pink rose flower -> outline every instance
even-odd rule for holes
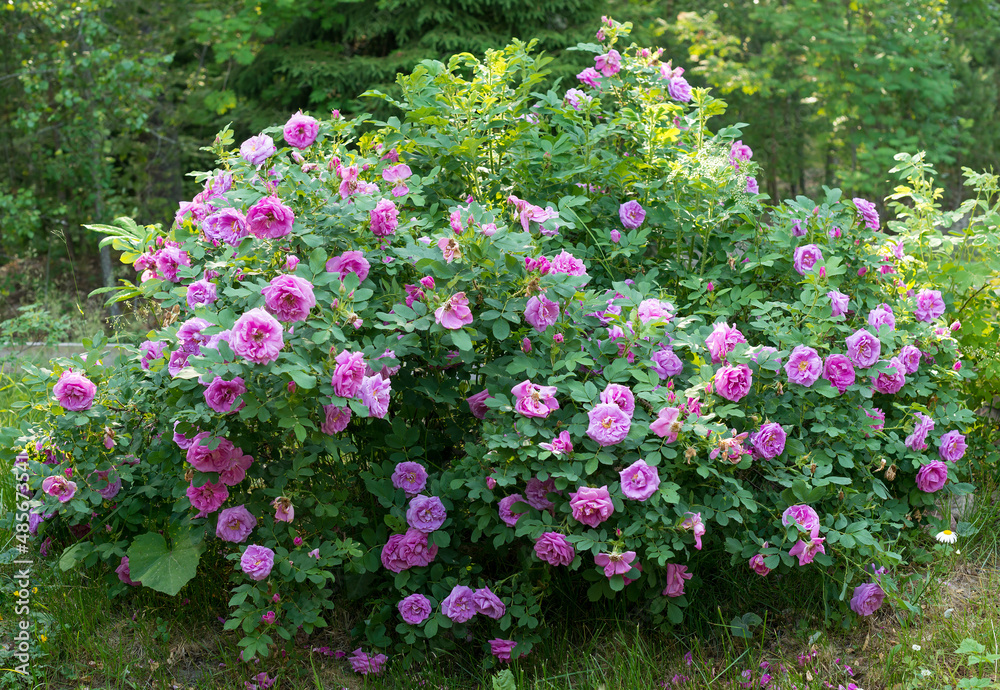
[[[241,377],[234,377],[230,382],[217,375],[212,382],[204,391],[204,397],[206,402],[211,409],[217,412],[226,414],[237,411],[243,407],[244,403],[240,402],[238,407],[234,407],[242,394],[246,392],[246,387],[244,381]]]
[[[754,572],[763,577],[767,576],[772,570],[765,565],[765,556],[760,553],[753,555],[749,560],[749,566]],[[768,542],[763,542],[763,548],[768,548]]]
[[[328,260],[325,266],[326,273],[338,273],[342,282],[350,272],[358,276],[359,282],[363,282],[369,274],[370,270],[370,264],[364,256],[363,252],[351,250],[353,251],[346,251],[340,255],[332,258]]]
[[[540,443],[539,446],[551,452],[555,455],[569,454],[573,452],[573,446],[568,431],[561,431],[553,440],[551,443]]]
[[[365,376],[366,368],[363,353],[345,350],[338,353],[335,359],[336,365],[331,380],[335,395],[344,398],[353,398],[360,392]]]
[[[83,375],[68,370],[63,372],[53,388],[53,393],[56,400],[64,409],[71,411],[83,411],[91,408],[97,390],[96,385]]]
[[[798,344],[793,350],[784,368],[790,382],[809,387],[818,379],[823,369],[823,362],[814,348]]]
[[[658,374],[661,379],[667,379],[679,374],[683,371],[683,363],[671,348],[661,348],[652,354],[650,358],[652,365],[652,369]]]
[[[695,540],[695,546],[696,550],[701,550],[703,546],[701,537],[706,534],[707,529],[702,521],[701,513],[690,513],[690,511],[680,525],[682,529],[692,532]]]
[[[500,598],[487,587],[483,587],[475,590],[473,594],[473,599],[478,613],[486,616],[495,620],[502,618],[506,611],[506,607]]]
[[[832,354],[827,357],[824,363],[823,372],[823,378],[829,381],[831,385],[837,389],[841,395],[846,392],[847,388],[855,383],[856,377],[854,367],[848,357],[842,354]]]
[[[814,244],[810,244],[798,247],[794,250],[793,267],[799,274],[804,276],[807,272],[811,272],[816,264],[824,260],[823,255],[819,247]]]
[[[620,205],[619,214],[620,221],[625,228],[630,229],[636,229],[640,227],[645,219],[646,213],[640,204],[634,200],[630,200]]]
[[[215,511],[227,500],[229,495],[227,487],[221,483],[215,484],[208,482],[199,487],[195,487],[193,482],[186,491],[186,495],[190,501],[192,506],[199,511],[195,518],[202,518]]]
[[[403,599],[397,604],[397,608],[403,620],[408,624],[415,625],[419,625],[429,618],[432,612],[431,604],[427,597],[419,593],[415,593]]]
[[[850,609],[860,616],[870,616],[882,605],[885,594],[880,585],[876,583],[866,583],[855,587],[850,603]]]
[[[572,545],[564,535],[554,532],[544,532],[536,541],[534,547],[535,552],[539,559],[553,566],[569,565],[575,559],[575,551]]]
[[[476,615],[477,611],[474,599],[474,591],[465,585],[456,585],[449,594],[441,603],[441,612],[450,619],[457,623],[462,623],[466,622]]]
[[[343,407],[330,404],[323,407],[324,413],[324,420],[320,427],[320,431],[325,434],[332,436],[343,431],[350,422],[352,415],[351,409],[345,406]]]
[[[230,338],[230,344],[235,354],[250,363],[267,364],[274,362],[284,345],[283,336],[283,327],[277,320],[261,308],[255,308],[243,314],[234,324]]]
[[[291,146],[300,149],[305,149],[313,143],[318,136],[319,122],[314,118],[304,114],[300,111],[292,115],[283,128],[283,135],[286,142]]]
[[[820,525],[819,517],[814,509],[804,504],[792,505],[784,511],[782,515],[782,525],[786,527],[796,524],[803,531],[808,532],[814,538],[819,535]]]
[[[142,582],[133,581],[130,576],[130,569],[129,558],[126,556],[122,556],[119,566],[115,570],[116,573],[120,581],[129,586],[140,586]]]
[[[547,498],[548,494],[556,491],[554,479],[550,478],[544,481],[534,477],[526,483],[525,493],[523,500],[529,505],[537,510],[545,510],[555,505]]]
[[[748,366],[744,364],[733,366],[722,366],[715,374],[715,389],[718,395],[733,402],[737,402],[747,395],[752,385],[752,373]]]
[[[202,229],[205,235],[211,240],[222,242],[234,247],[238,245],[249,233],[245,216],[236,208],[225,208],[206,217],[202,224]]]
[[[832,312],[831,317],[844,316],[849,309],[849,296],[842,293],[836,290],[827,291],[827,297],[830,299]]]
[[[620,481],[622,493],[628,499],[640,501],[646,501],[655,493],[659,486],[660,479],[656,468],[648,465],[644,460],[639,459],[620,472]]]
[[[826,538],[814,536],[809,542],[799,539],[789,552],[789,555],[798,557],[799,565],[803,566],[812,562],[815,556],[819,553],[825,554],[825,548],[823,543]]]
[[[784,451],[786,439],[786,433],[780,424],[773,422],[768,422],[761,425],[760,429],[751,437],[751,444],[757,453],[763,458],[768,459],[772,459],[779,456]]]
[[[627,437],[631,426],[631,418],[617,404],[602,403],[597,405],[588,412],[589,425],[587,431],[587,435],[604,447],[619,443]]]
[[[560,273],[572,276],[581,276],[586,275],[586,268],[582,261],[567,252],[564,250],[550,262],[550,269],[551,273],[559,274]]]
[[[43,492],[50,496],[57,498],[59,502],[65,503],[72,499],[77,491],[77,487],[76,483],[68,480],[65,476],[59,475],[53,475],[45,478],[42,482],[42,488]]]
[[[405,461],[398,464],[391,475],[391,479],[394,487],[404,489],[407,495],[413,496],[419,494],[426,486],[428,475],[426,469],[419,463],[411,461]]]
[[[860,329],[846,338],[847,352],[848,357],[854,365],[860,368],[870,368],[878,361],[881,351],[881,341],[866,330]]]
[[[462,256],[460,245],[457,239],[453,237],[441,237],[437,243],[437,247],[441,250],[446,263],[450,263],[455,260],[460,260]]]
[[[614,511],[614,506],[606,485],[598,488],[584,486],[579,488],[577,492],[570,494],[570,505],[572,509],[572,517],[579,522],[594,528],[598,526],[612,515]]]
[[[662,596],[673,597],[679,597],[684,595],[684,591],[685,581],[692,578],[692,574],[687,572],[687,566],[676,564],[666,564],[666,586],[662,592]]]
[[[965,436],[960,433],[956,430],[951,430],[941,436],[938,441],[939,453],[940,459],[950,462],[956,462],[963,457],[967,449],[967,445],[965,441]],[[930,426],[933,428],[933,421]]]
[[[377,204],[375,209],[371,210],[369,213],[370,224],[372,232],[376,237],[385,237],[394,233],[398,225],[398,218],[399,212],[395,205],[391,200],[385,199],[381,199]]]
[[[706,338],[705,342],[710,352],[713,364],[717,364],[725,360],[727,355],[731,352],[737,344],[747,342],[744,336],[737,328],[729,326],[726,322],[720,322],[713,325],[713,332]]]
[[[609,579],[615,575],[624,575],[631,571],[633,562],[636,556],[636,552],[632,551],[621,553],[614,551],[611,553],[599,553],[594,557],[596,566],[603,568],[605,576]]]
[[[472,414],[478,419],[484,419],[489,408],[486,406],[485,401],[494,397],[489,394],[488,390],[484,390],[467,398],[466,401]]]
[[[260,134],[249,139],[243,142],[240,148],[241,157],[249,163],[256,166],[262,164],[271,156],[277,152],[276,148],[271,137],[264,134]]]
[[[621,68],[621,54],[616,50],[612,49],[607,54],[601,55],[595,57],[595,68],[605,77],[609,77],[619,72]]]
[[[917,321],[930,322],[938,318],[944,314],[946,307],[941,294],[940,290],[925,290],[919,292],[916,297],[916,308],[914,312],[914,316]]]
[[[657,419],[650,424],[650,431],[662,438],[666,438],[668,444],[676,441],[682,425],[679,419],[680,409],[676,407],[664,407],[659,411]]]
[[[240,543],[246,540],[257,525],[257,521],[242,504],[235,507],[225,509],[220,512],[217,520],[216,537],[224,541]]]
[[[287,323],[306,320],[310,311],[316,304],[312,286],[308,280],[294,275],[283,274],[275,277],[260,291],[265,299],[266,309],[280,321]]]
[[[525,311],[525,319],[537,332],[545,332],[549,326],[553,325],[559,320],[560,310],[559,304],[546,298],[543,294],[531,297],[528,301]]]
[[[380,675],[387,660],[386,654],[375,654],[371,655],[364,652],[359,647],[347,658],[352,668],[356,673],[366,676],[370,674],[375,675]]]
[[[245,222],[250,234],[261,239],[276,239],[286,236],[291,232],[295,218],[293,211],[282,203],[281,199],[275,196],[268,196],[259,200],[248,210]]]
[[[501,519],[508,526],[514,527],[519,518],[525,514],[524,512],[516,513],[512,513],[512,506],[517,503],[527,503],[524,497],[519,494],[513,494],[500,500],[498,506],[498,512]]]
[[[917,487],[922,491],[929,493],[937,492],[944,486],[948,478],[948,470],[947,465],[943,462],[935,460],[921,467],[917,472],[916,481]]]
[[[559,403],[554,397],[557,391],[556,386],[541,386],[534,384],[528,379],[512,388],[512,392],[517,399],[514,408],[519,414],[528,417],[546,418],[553,411],[559,408]]]
[[[473,316],[471,311],[468,306],[469,303],[464,292],[458,292],[448,298],[442,306],[435,310],[435,320],[443,327],[450,330],[455,330],[460,329],[473,322]]]
[[[278,497],[271,504],[275,511],[274,521],[279,522],[291,523],[294,519],[295,513],[291,500],[285,497]]]
[[[906,384],[905,373],[905,367],[898,357],[893,357],[889,362],[887,366],[887,371],[877,373],[871,377],[872,387],[877,391],[884,394],[893,394],[899,391]]]
[[[883,303],[874,309],[870,311],[868,318],[868,324],[878,333],[882,326],[887,326],[890,331],[895,330],[895,318],[892,309],[888,305]]]
[[[915,373],[919,370],[920,362],[922,358],[922,353],[918,348],[912,345],[906,345],[901,348],[898,358],[904,365],[906,375]]]

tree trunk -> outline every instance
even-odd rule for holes
[[[93,158],[92,178],[94,183],[95,195],[95,222],[104,222],[103,195],[103,182],[100,165],[103,148],[103,136],[96,143]],[[115,283],[109,245],[104,245],[100,250],[100,263],[104,287],[113,287]],[[117,303],[113,303],[110,309],[112,317],[117,317],[121,315],[120,307]]]

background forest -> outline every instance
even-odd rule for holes
[[[633,22],[638,43],[662,46],[696,86],[710,86],[730,104],[727,120],[757,123],[744,136],[766,174],[760,187],[774,199],[818,192],[822,184],[842,186],[849,194],[881,199],[895,152],[924,150],[939,172],[945,208],[956,208],[963,196],[961,166],[988,170],[998,149],[1000,9],[990,0],[844,0],[663,0],[659,3],[612,0],[477,0],[218,0],[180,3],[125,0],[7,0],[0,11],[0,156],[0,290],[10,297],[6,311],[30,300],[39,286],[48,288],[56,276],[74,275],[81,298],[97,280],[97,239],[80,226],[128,214],[144,222],[170,222],[179,202],[198,191],[186,171],[208,168],[211,154],[198,152],[227,121],[239,140],[301,108],[323,116],[336,108],[346,115],[389,106],[360,96],[373,87],[392,94],[397,71],[409,71],[419,61],[465,51],[477,53],[515,37],[540,39],[540,48],[555,56],[551,77],[572,84],[589,57],[564,49],[584,39],[602,13]],[[103,257],[105,277],[112,271],[110,257]]]

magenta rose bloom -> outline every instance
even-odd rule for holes
[[[506,662],[510,662],[512,653],[516,645],[516,641],[497,638],[489,640],[492,655],[496,657],[499,661]]]
[[[398,464],[391,475],[391,479],[394,487],[404,489],[407,495],[418,495],[426,486],[428,475],[426,469],[419,463],[411,461],[405,461]]]
[[[286,236],[291,232],[295,218],[293,211],[282,203],[280,198],[273,196],[268,196],[259,200],[247,211],[246,224],[250,234],[261,239],[276,239]]]
[[[594,557],[596,566],[604,568],[604,573],[607,578],[611,578],[615,575],[624,575],[631,571],[633,562],[636,556],[636,552],[632,551],[628,551],[623,553],[613,552],[611,554],[605,553],[599,553]]]
[[[842,293],[836,290],[832,290],[827,293],[827,297],[830,299],[832,312],[831,316],[841,316],[845,315],[849,307],[849,296]]]
[[[141,358],[140,365],[145,370],[149,370],[151,362],[162,358],[166,347],[166,343],[157,341],[147,340],[140,344],[139,349],[141,353]]]
[[[122,487],[122,483],[120,477],[116,476],[115,477],[106,479],[103,487],[98,486],[96,489],[98,492],[104,499],[109,500],[113,499],[120,491]]]
[[[916,308],[914,312],[914,316],[918,321],[929,322],[941,317],[945,311],[946,307],[940,291],[936,290],[925,290],[919,292],[916,297]]]
[[[941,436],[938,442],[939,454],[943,461],[956,462],[964,456],[967,448],[965,437],[956,430],[952,430]]]
[[[738,344],[747,342],[742,333],[736,328],[730,326],[724,322],[713,324],[713,332],[707,337],[705,342],[710,352],[713,364],[717,364],[723,361],[726,357],[734,348]]]
[[[190,499],[191,505],[199,511],[195,518],[202,518],[215,511],[228,499],[229,493],[227,487],[221,483],[214,484],[207,482],[200,487],[196,487],[192,484],[186,489],[186,496]]]
[[[313,143],[318,135],[319,123],[316,119],[299,111],[291,116],[283,129],[283,135],[286,142],[291,146],[300,149],[305,149]]]
[[[765,578],[772,570],[766,566],[764,554],[759,553],[752,556],[749,560],[749,566],[755,573]],[[768,546],[767,542],[764,542],[763,546],[767,549]]]
[[[612,49],[606,54],[594,57],[596,69],[604,76],[608,77],[612,76],[620,71],[621,63],[621,54],[616,50]]]
[[[912,345],[907,345],[902,347],[898,356],[899,360],[903,363],[906,375],[915,373],[919,370],[920,362],[922,358],[922,353],[918,348]]]
[[[869,368],[877,362],[881,353],[881,341],[865,329],[860,329],[845,339],[847,347],[847,356],[856,367],[863,368]]]
[[[240,448],[234,448],[229,466],[220,473],[220,481],[227,486],[233,486],[243,481],[246,475],[246,471],[252,464],[253,460],[252,456],[244,455]]]
[[[255,308],[243,314],[234,324],[230,338],[230,344],[235,354],[250,363],[267,364],[274,362],[284,345],[282,325],[262,308]]]
[[[245,141],[241,144],[240,151],[241,157],[252,165],[260,165],[277,152],[276,148],[271,137],[264,134],[260,134]]]
[[[553,507],[554,504],[547,498],[548,494],[556,491],[553,478],[543,481],[534,476],[526,484],[524,501],[529,505],[534,508],[541,511]]]
[[[680,409],[676,407],[665,407],[659,411],[657,419],[650,424],[650,431],[662,438],[666,438],[668,444],[676,441],[682,425],[678,419],[680,414]]]
[[[378,373],[373,376],[364,377],[360,391],[362,403],[366,405],[371,416],[381,419],[387,414],[391,390],[391,381]]]
[[[116,573],[120,581],[129,586],[139,586],[142,584],[137,581],[133,581],[130,576],[129,558],[126,556],[122,556],[119,566],[115,570]]]
[[[792,505],[784,511],[782,515],[782,525],[787,527],[796,524],[802,531],[807,532],[814,538],[818,536],[820,528],[820,524],[819,517],[815,510],[806,504]]]
[[[216,376],[212,382],[204,391],[205,401],[212,410],[221,413],[228,413],[236,411],[243,407],[242,401],[238,407],[234,407],[242,394],[246,392],[246,387],[244,381],[241,377],[234,377],[232,381],[225,381],[221,376]]]
[[[683,363],[671,348],[662,348],[651,354],[652,369],[658,374],[661,379],[667,379],[683,372]]]
[[[934,429],[935,423],[932,418],[916,411],[917,421],[913,433],[908,436],[905,440],[906,447],[914,451],[922,451],[927,449],[928,445],[926,441],[927,434]]]
[[[799,539],[789,552],[789,556],[797,556],[800,566],[806,565],[812,562],[817,554],[821,553],[825,554],[825,545],[824,547],[825,538],[814,536],[809,542]]]
[[[882,605],[885,594],[879,584],[875,583],[866,583],[855,587],[850,603],[850,609],[860,616],[870,616]]]
[[[321,425],[320,429],[322,433],[332,436],[343,431],[350,422],[352,415],[350,407],[343,407],[330,404],[323,407],[324,413],[324,421]]]
[[[639,459],[620,472],[620,480],[622,493],[627,499],[642,501],[648,500],[656,491],[660,483],[660,479],[656,468],[649,466],[644,460]]]
[[[556,455],[567,454],[573,453],[573,446],[568,431],[562,431],[549,443],[539,443],[540,447],[551,452]]]
[[[471,324],[474,319],[471,311],[468,306],[469,303],[464,291],[456,293],[447,299],[443,305],[435,310],[435,320],[443,327],[450,330],[462,329],[464,325]]]
[[[800,344],[794,348],[784,368],[790,382],[809,387],[818,379],[823,370],[823,363],[815,349]]]
[[[418,625],[422,623],[430,617],[432,610],[430,602],[427,597],[419,593],[415,593],[405,598],[398,602],[397,608],[402,618],[407,624]]]
[[[587,435],[604,447],[619,443],[627,437],[631,424],[631,418],[617,404],[602,403],[597,405],[588,412],[589,424],[587,431]]]
[[[262,288],[261,292],[265,299],[266,309],[280,321],[288,323],[306,320],[311,309],[316,305],[316,301],[311,283],[306,279],[293,275],[283,274],[277,276],[270,281],[269,285]]]
[[[632,416],[635,408],[635,402],[634,395],[628,387],[620,384],[610,383],[600,395],[600,402],[607,404],[613,404],[617,406],[630,417]]]
[[[733,402],[737,402],[747,395],[752,385],[752,373],[748,366],[744,364],[733,366],[727,365],[719,368],[715,376],[715,391],[722,397]]]
[[[348,659],[354,672],[363,675],[379,675],[383,670],[387,658],[385,654],[368,654],[357,648]]]
[[[872,202],[859,198],[854,198],[853,202],[861,218],[870,230],[877,232],[880,226],[879,216],[875,206]]]
[[[884,394],[893,394],[899,391],[905,384],[905,367],[898,357],[893,357],[888,364],[888,372],[880,372],[871,377],[872,385],[875,390]]]
[[[425,534],[429,534],[441,528],[447,517],[446,510],[439,497],[420,494],[410,500],[406,514],[407,523],[412,528]]]
[[[97,390],[96,385],[83,375],[68,370],[63,372],[53,388],[53,393],[56,400],[64,409],[71,411],[83,411],[91,408]]]
[[[364,256],[363,252],[351,250],[332,258],[327,261],[325,268],[326,272],[333,273],[338,273],[342,282],[348,273],[353,273],[358,276],[359,282],[363,282],[369,274],[370,270],[370,264]]]
[[[395,573],[399,573],[411,567],[413,565],[399,554],[399,548],[404,538],[405,534],[395,534],[390,536],[386,544],[384,545],[380,556],[383,567]]]
[[[270,573],[274,563],[274,552],[269,548],[257,545],[249,545],[240,558],[241,568],[252,580],[259,581],[265,579]]]
[[[856,375],[853,365],[846,355],[840,354],[832,354],[827,357],[824,363],[823,370],[823,378],[829,381],[831,385],[837,389],[841,395],[846,392],[847,388],[855,383]]]
[[[543,294],[532,297],[528,300],[524,315],[526,322],[539,332],[544,332],[550,326],[555,324],[558,320],[560,313],[560,309],[559,304],[546,298]]]
[[[877,431],[882,430],[884,427],[885,413],[879,408],[875,407],[870,411],[866,409],[864,410],[866,417],[877,422],[877,423],[871,425],[872,430]]]
[[[558,274],[560,273],[572,276],[581,276],[586,275],[586,268],[583,262],[564,250],[550,262],[550,269],[551,273]]]
[[[625,228],[630,229],[636,229],[640,227],[645,219],[646,213],[640,204],[634,200],[630,200],[620,205],[619,214],[620,221]]]
[[[545,418],[553,411],[559,408],[559,403],[554,397],[558,389],[554,386],[541,386],[533,384],[530,380],[526,380],[512,388],[512,392],[517,399],[514,406],[515,411],[524,416],[531,417]]]
[[[887,326],[890,331],[895,330],[895,319],[893,311],[888,305],[883,303],[874,309],[870,311],[868,318],[868,324],[878,333],[882,326]]]
[[[53,475],[45,478],[42,482],[42,488],[43,492],[50,496],[57,498],[59,502],[65,503],[73,498],[77,490],[77,486],[75,482],[69,480],[63,475]]]
[[[438,551],[438,547],[429,543],[427,534],[414,529],[409,528],[402,536],[398,547],[399,557],[406,563],[406,567],[427,566],[434,560]]]
[[[462,585],[456,585],[449,594],[441,603],[441,612],[450,619],[457,623],[462,623],[466,622],[476,615],[477,611],[473,590],[466,586]]]
[[[569,565],[575,559],[575,551],[572,545],[564,535],[554,532],[544,532],[535,543],[534,550],[539,559],[553,566]]]
[[[677,101],[686,103],[691,100],[692,92],[690,85],[683,76],[676,76],[669,79],[667,87],[668,94],[670,98]],[[751,193],[756,193],[756,191],[751,191],[750,181],[754,178],[748,178],[748,184],[747,191]],[[756,180],[754,180],[754,190],[756,186]]]
[[[579,488],[577,492],[570,494],[570,505],[572,509],[572,517],[579,522],[589,526],[595,528],[610,517],[614,511],[614,506],[606,485],[598,488],[584,486]]]
[[[398,225],[398,218],[399,212],[395,205],[391,200],[385,199],[381,199],[377,204],[375,208],[369,212],[370,225],[373,234],[377,237],[385,237],[394,233]]]
[[[338,353],[335,359],[336,365],[331,379],[331,383],[337,396],[344,398],[353,398],[359,393],[364,380],[366,367],[364,360],[363,353],[345,350]]]
[[[194,317],[185,321],[178,327],[177,336],[181,344],[182,348],[185,352],[194,353],[200,352],[200,345],[207,341],[207,337],[202,335],[202,331],[211,325],[207,320],[198,317]]]
[[[773,422],[768,422],[761,425],[760,429],[751,437],[751,443],[753,447],[760,456],[766,459],[772,459],[779,456],[784,450],[786,439],[786,434],[783,428],[780,424]]]
[[[167,280],[174,282],[179,282],[178,269],[181,266],[191,266],[188,253],[175,246],[167,246],[157,252],[155,261],[157,272]]]
[[[205,234],[209,239],[224,242],[232,246],[237,246],[243,238],[249,235],[245,216],[236,208],[225,208],[205,218],[202,224],[202,228]]]
[[[187,289],[186,300],[189,308],[194,309],[200,306],[205,306],[214,302],[217,298],[217,289],[216,284],[206,280],[199,280],[190,284]]]
[[[479,419],[484,419],[489,408],[486,406],[485,401],[493,397],[489,393],[485,388],[484,390],[466,399],[468,405],[473,416]]]
[[[509,526],[514,527],[518,519],[526,513],[515,513],[512,512],[512,506],[517,503],[527,503],[526,499],[519,494],[513,494],[500,500],[498,504],[498,513],[502,521]]]
[[[294,521],[295,511],[290,499],[284,497],[280,497],[273,500],[271,505],[275,510],[274,520],[277,522],[283,522],[290,523]]]
[[[794,251],[793,264],[794,268],[799,274],[804,276],[807,272],[811,272],[815,266],[815,264],[823,261],[823,256],[819,247],[814,244],[810,244],[798,247]]]
[[[676,564],[666,564],[666,586],[662,592],[662,596],[673,597],[679,597],[684,595],[684,591],[685,581],[692,578],[692,574],[687,572],[687,566]]]
[[[197,470],[208,473],[217,472],[222,472],[230,466],[236,450],[234,444],[226,438],[213,437],[207,432],[200,432],[195,438],[187,450],[186,455],[187,461]],[[208,448],[214,444],[215,448]]]
[[[474,590],[473,599],[478,613],[486,616],[495,620],[502,618],[506,611],[506,607],[500,598],[487,587]]]
[[[223,541],[242,543],[250,535],[257,524],[257,519],[242,505],[222,510],[219,514],[217,523],[216,536]]]

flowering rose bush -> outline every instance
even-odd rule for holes
[[[424,63],[400,81],[402,120],[316,120],[300,113],[235,147],[228,130],[214,144],[220,167],[168,230],[126,222],[100,228],[140,276],[117,296],[153,299],[161,321],[148,343],[100,365],[98,340],[85,360],[32,370],[30,382],[51,401],[49,422],[22,430],[17,450],[30,473],[43,530],[76,529],[60,564],[129,564],[123,579],[176,595],[207,554],[231,560],[233,593],[228,629],[242,629],[245,659],[328,625],[329,610],[354,598],[366,605],[365,646],[351,660],[364,673],[379,673],[385,658],[375,648],[416,657],[472,639],[504,661],[528,653],[541,633],[541,606],[558,574],[584,583],[590,600],[623,597],[645,606],[656,623],[678,623],[721,557],[758,575],[804,569],[824,572],[825,593],[841,616],[882,603],[869,593],[861,606],[846,594],[868,580],[868,565],[899,565],[898,537],[910,535],[939,496],[964,493],[964,436],[972,418],[954,389],[970,373],[954,370],[955,343],[946,327],[949,295],[896,258],[869,207],[830,191],[819,204],[800,198],[764,211],[762,195],[747,191],[756,166],[737,126],[710,133],[705,123],[725,110],[705,89],[679,89],[680,74],[656,52],[623,44],[629,27],[607,21],[591,72],[579,78],[588,99],[536,92],[541,65],[520,42],[483,58]],[[888,573],[879,590],[900,600]],[[919,303],[910,288],[941,293]],[[121,489],[105,497],[112,472]]]

